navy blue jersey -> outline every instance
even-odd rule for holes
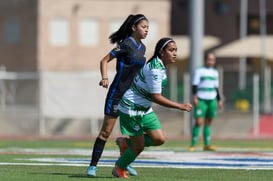
[[[135,76],[138,72],[144,65],[146,61],[145,54],[146,49],[145,45],[141,43],[138,45],[133,37],[128,37],[123,41],[118,44],[109,54],[117,59],[116,68],[116,74],[108,92],[105,103],[105,115],[109,115],[117,117],[118,116],[117,111],[117,106],[122,96],[126,90],[130,88]]]

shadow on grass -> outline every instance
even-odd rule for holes
[[[81,174],[73,174],[75,175],[71,175],[67,177],[74,178],[80,178],[95,179],[101,179],[99,178],[104,179],[116,179],[116,177],[110,176],[103,176],[89,177],[85,175]]]
[[[93,179],[91,178],[98,179],[113,179],[117,178],[111,175],[107,176],[100,176],[92,177],[88,176],[85,174],[79,174],[63,173],[40,173],[34,172],[36,173],[31,173],[34,174],[49,175],[53,175],[64,176],[68,176],[70,178],[76,178],[89,179]]]

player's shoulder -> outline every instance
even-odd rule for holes
[[[159,70],[165,69],[165,67],[161,61],[159,60],[161,59],[155,58],[151,60],[148,64],[150,69],[161,69]]]
[[[135,42],[135,40],[131,37],[127,37],[120,43],[127,45],[133,45]]]
[[[131,43],[131,39],[130,41],[129,37],[128,37],[121,41],[122,44],[126,44]]]
[[[199,66],[195,68],[195,71],[201,71],[205,69],[205,66]]]
[[[136,44],[137,44],[134,38],[129,36],[129,37],[126,38],[122,41],[120,42],[124,45],[131,46],[133,46],[137,48]],[[140,41],[141,46],[145,48],[146,48],[146,47],[142,41]]]
[[[217,72],[219,71],[217,69],[213,67],[214,68],[211,68],[212,71]]]
[[[124,38],[126,39],[120,40],[121,41],[117,42],[117,46],[122,47],[127,46],[131,44],[132,44],[130,40],[128,38]]]

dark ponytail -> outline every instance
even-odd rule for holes
[[[142,14],[139,14],[135,15],[129,15],[126,19],[121,26],[118,31],[115,32],[109,36],[110,42],[113,44],[117,42],[119,42],[123,40],[132,34],[132,27],[133,25],[137,25],[140,21],[145,20],[149,20]]]
[[[159,53],[161,49],[165,50],[167,46],[170,42],[174,42],[175,41],[171,38],[165,37],[166,38],[161,38],[157,43],[155,47],[154,53],[152,57],[148,60],[148,62],[157,57],[159,57]]]

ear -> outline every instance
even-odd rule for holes
[[[164,56],[164,52],[161,48],[159,51],[160,56]]]
[[[132,27],[132,31],[136,31],[136,25],[133,25]]]

